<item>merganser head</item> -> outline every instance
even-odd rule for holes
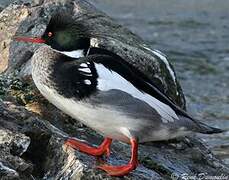
[[[77,52],[79,57],[81,52],[82,54],[84,50],[84,53],[89,49],[90,45],[90,39],[86,29],[83,24],[79,21],[74,20],[69,14],[63,13],[58,13],[51,18],[44,33],[41,37],[15,37],[14,39],[18,41],[37,43],[43,43],[49,46],[53,49],[62,53],[69,56],[73,57],[77,56]]]

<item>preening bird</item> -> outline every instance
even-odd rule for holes
[[[36,86],[44,97],[62,111],[77,120],[101,134],[105,138],[101,145],[97,147],[93,147],[71,137],[64,143],[78,150],[94,156],[99,156],[105,154],[109,154],[111,144],[113,139],[131,144],[131,158],[128,164],[119,166],[115,166],[104,164],[97,167],[114,176],[122,176],[127,174],[136,168],[138,163],[138,144],[145,142],[166,140],[186,135],[192,132],[196,132],[209,134],[222,132],[222,130],[211,127],[195,119],[185,111],[172,102],[169,98],[156,87],[152,81],[145,77],[143,73],[117,55],[104,49],[91,47],[90,44],[92,38],[88,30],[81,21],[74,20],[70,17],[62,14],[57,14],[52,17],[43,35],[39,38],[19,37],[14,38],[19,41],[38,43],[43,43],[47,45],[40,48],[34,55],[32,59],[32,77]],[[162,53],[154,51],[156,56],[163,57]]]

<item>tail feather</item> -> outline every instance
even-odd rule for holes
[[[229,130],[223,130],[218,128],[212,127],[198,120],[191,117],[189,118],[183,116],[179,116],[180,121],[178,122],[180,123],[186,127],[186,128],[195,132],[206,134],[222,133],[227,131]]]
[[[197,131],[198,132],[205,134],[209,134],[222,133],[226,131],[218,128],[217,128],[209,126],[199,121],[196,121],[195,119],[194,123],[195,121],[198,126]]]

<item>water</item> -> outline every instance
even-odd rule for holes
[[[206,123],[216,127],[225,128],[229,129],[229,37],[229,1],[225,0],[191,0],[187,1],[179,0],[121,0],[114,1],[106,0],[96,0],[95,3],[98,8],[104,11],[116,20],[121,24],[127,27],[140,36],[153,48],[158,49],[167,54],[174,67],[186,97],[188,111],[197,118],[202,120]],[[207,136],[205,135],[198,135],[205,141],[215,154],[224,160],[229,165],[229,132],[228,134]]]

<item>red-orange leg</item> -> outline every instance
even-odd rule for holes
[[[88,154],[94,156],[101,156],[105,153],[108,158],[110,154],[110,146],[112,142],[112,139],[108,138],[105,138],[101,145],[97,147],[92,147],[75,139],[71,138],[69,138],[65,143],[65,145],[67,145],[75,149]]]
[[[114,176],[122,176],[126,175],[137,167],[138,163],[138,144],[136,139],[132,139],[130,140],[131,146],[131,158],[128,164],[127,165],[117,166],[113,166],[105,164],[103,165],[98,166],[98,168],[103,170],[107,172],[109,175]]]

